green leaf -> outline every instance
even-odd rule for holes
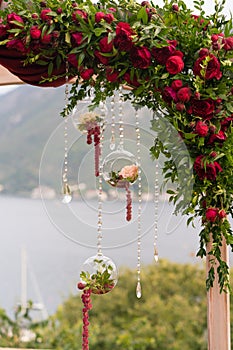
[[[52,75],[53,69],[54,66],[52,61],[51,61],[48,66],[48,76],[50,77]]]

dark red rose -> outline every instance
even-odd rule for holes
[[[213,221],[214,223],[218,215],[218,209],[216,208],[208,208],[206,211],[205,215],[207,220],[213,223]]]
[[[79,20],[78,17],[80,17],[84,20],[87,21],[88,17],[88,14],[83,10],[78,9],[74,11],[72,15],[72,18],[75,23],[79,24]]]
[[[42,10],[40,14],[40,18],[44,21],[49,21],[53,18],[47,14],[50,13],[52,10],[50,8],[46,8]]]
[[[94,53],[94,54],[102,64],[107,65],[109,61],[109,58],[102,55],[100,51],[96,50]]]
[[[225,141],[226,139],[226,135],[221,129],[219,132],[215,134],[211,134],[209,140],[210,141],[207,143],[212,144],[215,142],[217,142],[221,143]]]
[[[116,27],[116,36],[114,40],[114,44],[116,48],[117,48],[121,51],[126,51],[126,52],[130,51],[133,45],[132,40],[132,36],[134,33],[133,29],[131,27],[128,23],[123,22],[119,22]]]
[[[110,82],[117,82],[119,77],[119,76],[118,72],[113,70],[114,69],[109,68],[111,69],[107,69],[106,74],[106,79]]]
[[[166,68],[169,74],[174,74],[174,75],[179,73],[183,70],[184,66],[184,63],[181,57],[179,56],[172,56],[168,58],[166,62]]]
[[[185,105],[183,103],[179,102],[177,103],[176,104],[176,110],[182,112],[184,109],[185,111]]]
[[[83,34],[80,32],[75,32],[77,33],[73,33],[71,34],[73,46],[77,46],[81,45],[83,38]]]
[[[56,11],[58,15],[62,13],[63,11],[61,7],[56,10],[58,11]]]
[[[163,89],[162,93],[162,97],[165,102],[169,103],[173,102],[171,101],[177,102],[177,96],[176,91],[174,91],[171,87],[167,86]]]
[[[113,48],[113,41],[110,41],[109,43],[108,38],[107,36],[105,37],[104,37],[100,40],[99,44],[100,48],[100,51],[104,53],[108,53],[112,52]]]
[[[173,90],[178,91],[183,85],[183,84],[182,80],[174,80],[171,85],[171,86]]]
[[[204,57],[208,56],[210,52],[209,51],[207,48],[202,48],[199,52],[199,57]]]
[[[213,79],[216,78],[217,80],[221,79],[222,75],[222,73],[220,70],[220,63],[216,56],[215,56],[212,54],[210,54],[210,55],[201,57],[197,59],[194,65],[193,71],[194,75],[201,76],[199,77],[204,78],[207,80]],[[210,59],[207,65],[206,69],[204,69],[205,73],[204,77],[203,74],[203,62],[208,56],[210,57]]]
[[[140,85],[140,84],[137,79],[135,75],[134,74],[133,78],[130,77],[130,73],[128,72],[127,71],[124,75],[124,78],[126,82],[130,85],[134,87],[139,87]]]
[[[224,132],[228,129],[231,124],[233,120],[233,116],[228,117],[225,118],[220,122],[221,126],[221,130]]]
[[[227,51],[232,50],[233,50],[233,37],[227,37],[229,38],[224,38],[222,41],[222,42],[224,45],[223,44],[223,49]]]
[[[149,1],[142,1],[141,4],[141,6],[146,7],[150,7],[151,6]]]
[[[7,34],[7,29],[9,29],[8,25],[3,25],[5,24],[0,23],[0,38],[4,38]]]
[[[12,22],[17,22],[23,24],[24,22],[21,16],[20,16],[13,12],[13,13],[8,14],[7,17],[7,21],[11,28],[16,28],[20,27],[21,29],[22,25],[18,25],[15,23]]]
[[[172,6],[172,10],[175,12],[179,12],[179,8],[178,4],[173,4]]]
[[[104,16],[104,20],[108,23],[110,23],[115,19],[112,13],[110,13],[105,15]]]
[[[73,66],[76,68],[78,68],[78,60],[76,56],[76,54],[69,54],[67,57],[68,62]]]
[[[188,87],[183,87],[179,89],[177,93],[177,97],[179,101],[184,102],[188,102],[190,100],[192,93],[191,94],[191,89]]]
[[[37,13],[33,13],[32,15],[32,19],[38,19],[39,17]]]
[[[209,98],[205,100],[192,99],[191,102],[191,107],[189,112],[196,116],[202,117],[204,119],[210,119],[213,117],[213,113],[215,108],[215,104],[213,100],[210,98]]]
[[[95,15],[95,22],[98,23],[103,19],[104,19],[105,14],[102,12],[97,12]]]
[[[200,155],[195,159],[194,164],[194,169],[200,179],[201,180],[208,179],[211,181],[215,181],[218,173],[222,171],[222,169],[220,165],[217,161],[210,163],[205,162],[205,165],[204,162],[204,156],[202,155]]]
[[[133,47],[130,54],[130,57],[132,61],[132,63],[135,68],[144,69],[148,68],[150,66],[151,62],[151,54],[148,48],[144,46],[140,47]]]
[[[221,209],[218,213],[219,218],[222,219],[226,217],[227,215],[224,209]]]
[[[44,44],[50,44],[52,41],[52,34],[47,34],[46,32],[43,36],[42,38],[41,36],[41,43]]]
[[[160,48],[152,48],[152,54],[155,59],[159,64],[164,65],[166,64],[167,60],[176,50],[174,45],[171,45]]]
[[[197,121],[195,128],[195,134],[196,132],[199,136],[203,137],[207,136],[207,135],[209,131],[209,128],[207,124],[206,126],[206,123],[201,121]]]
[[[212,34],[211,37],[212,42],[217,42],[219,37],[218,34]]]
[[[88,80],[92,77],[94,73],[94,69],[90,68],[82,70],[82,73],[81,71],[80,75],[83,80]]]
[[[25,46],[24,42],[20,39],[13,39],[8,42],[7,41],[6,47],[10,49],[14,49],[22,53],[27,53],[28,51],[28,50]]]
[[[38,40],[41,36],[41,30],[37,27],[39,26],[32,26],[30,29],[30,35],[32,39],[34,39]]]

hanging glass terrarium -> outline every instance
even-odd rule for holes
[[[118,274],[116,266],[113,261],[109,258],[101,254],[96,255],[91,257],[86,260],[83,265],[82,271],[80,274],[80,281],[77,285],[79,289],[88,289],[94,294],[105,294],[111,291],[115,286],[117,284]]]

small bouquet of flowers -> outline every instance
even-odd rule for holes
[[[94,140],[95,154],[95,176],[98,177],[99,175],[99,166],[100,148],[100,144],[101,130],[100,125],[102,120],[101,116],[94,112],[87,112],[85,113],[80,115],[78,122],[78,129],[83,133],[87,134],[87,140],[86,140],[88,145],[92,144]]]

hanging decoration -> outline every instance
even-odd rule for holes
[[[64,127],[64,162],[62,178],[62,203],[66,204],[70,203],[72,199],[72,195],[67,176],[68,172],[68,103],[69,93],[68,78],[68,74],[66,74],[65,96],[65,108]],[[66,65],[67,70],[68,72],[68,65]]]
[[[80,274],[80,280],[77,285],[78,289],[83,291],[81,298],[83,303],[83,337],[82,350],[89,350],[89,334],[88,330],[89,322],[89,311],[92,307],[91,302],[91,294],[101,295],[110,292],[114,288],[117,283],[118,276],[117,267],[111,259],[103,255],[102,250],[102,228],[103,224],[102,217],[102,196],[103,192],[102,183],[102,148],[104,136],[103,135],[103,128],[99,128],[101,129],[99,141],[100,150],[99,155],[100,161],[98,183],[98,211],[97,234],[97,255],[90,257],[84,262],[82,270]],[[101,105],[101,120],[104,121],[105,109],[103,102]]]
[[[78,129],[84,134],[86,134],[86,141],[88,145],[94,144],[94,150],[95,172],[95,176],[98,177],[99,175],[99,169],[100,147],[100,138],[101,132],[102,118],[98,110],[90,111],[89,107],[91,104],[91,98],[85,99],[74,108],[72,115],[74,122]],[[82,103],[85,105],[81,108]]]

